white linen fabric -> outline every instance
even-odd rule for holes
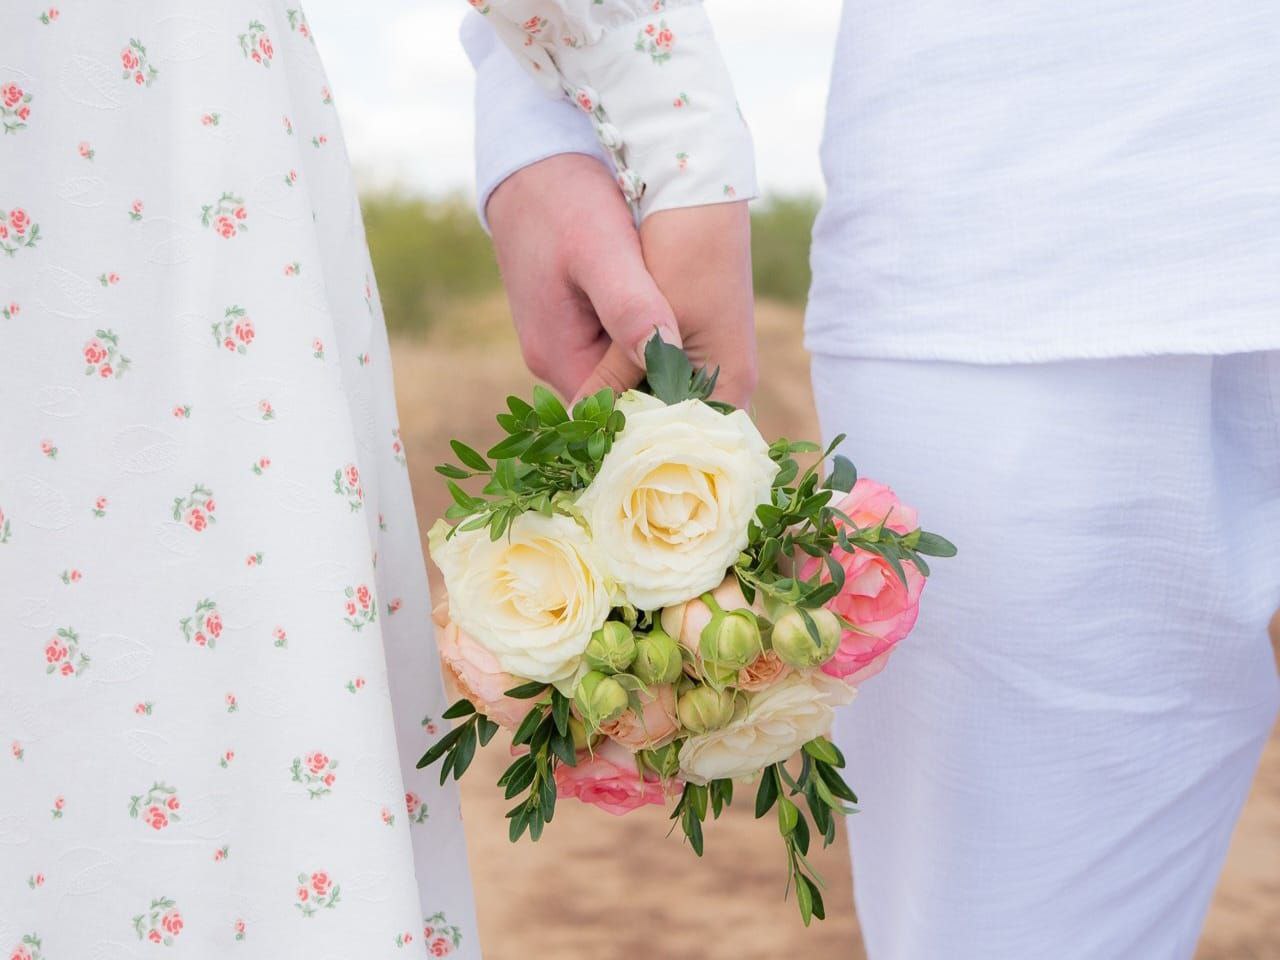
[[[586,118],[614,168],[619,187],[641,219],[661,210],[754,198],[756,193],[753,145],[701,0],[471,0],[471,4],[534,79],[522,86],[540,86],[554,97],[563,94]],[[511,159],[482,161],[482,166],[510,172],[548,155],[546,135],[524,140],[509,135],[506,143],[495,145],[500,156],[509,149],[525,161],[514,165]],[[478,48],[471,54],[480,74],[481,95],[507,96],[485,70],[504,75],[503,60],[481,56]],[[544,104],[533,116],[543,116],[553,140],[562,135],[563,116]],[[482,179],[480,193],[485,199],[497,184]],[[484,152],[485,125],[478,123],[478,142]],[[523,123],[509,133],[522,132]]]
[[[822,155],[828,193],[815,228],[807,341],[810,350],[851,356],[1017,362],[1093,357],[1237,352],[1280,348],[1280,89],[1280,5],[1231,0],[1209,7],[1198,1],[1093,0],[1062,6],[1035,0],[1012,0],[994,7],[979,0],[851,0],[845,4],[836,47]],[[518,141],[487,138],[477,143],[482,172],[508,172],[549,153],[563,132],[546,120],[548,107],[531,104]],[[682,150],[680,128],[643,127],[647,153],[660,157]],[[606,94],[650,81],[633,70],[621,73]],[[482,104],[499,96],[492,84],[481,83]],[[482,196],[497,184],[482,175]],[[697,172],[714,187],[714,170]],[[711,57],[708,37],[697,55]]]
[[[836,722],[862,812],[848,822],[858,910],[869,956],[894,960],[1096,960],[1191,957],[1231,832],[1277,710],[1277,678],[1266,626],[1280,600],[1280,352],[1220,357],[1194,356],[1000,366],[815,357],[814,382],[824,435],[848,432],[848,450],[863,474],[890,481],[925,524],[955,539],[960,557],[934,565],[915,630]]]
[[[132,0],[112,3],[4,4],[0,23],[0,319],[0,745],[0,956],[31,960],[138,956],[172,943],[175,956],[212,958],[479,956],[457,793],[412,767],[435,731],[445,702],[432,652],[426,579],[396,415],[387,342],[339,123],[304,13],[283,2]]]

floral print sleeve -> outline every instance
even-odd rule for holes
[[[490,23],[501,40],[550,93],[564,96],[585,115],[614,167],[620,188],[641,219],[660,210],[753,198],[756,194],[753,145],[702,3],[697,0],[467,0]],[[479,168],[493,167],[480,159]],[[494,185],[481,183],[481,192]]]

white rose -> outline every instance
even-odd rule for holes
[[[758,505],[771,501],[771,485],[778,468],[768,455],[768,446],[745,411],[724,415],[695,399],[669,406],[654,398],[629,391],[618,402],[628,421],[578,504],[588,521],[605,576],[616,582],[630,605],[650,611],[689,599],[717,587],[748,542],[748,524]]]
[[[751,696],[742,715],[723,728],[688,738],[681,749],[679,757],[681,776],[690,783],[703,784],[720,778],[741,779],[753,776],[766,766],[786,760],[810,740],[830,733],[835,707],[850,702],[855,694],[854,689],[838,679],[817,671],[790,674],[773,686]]]
[[[609,590],[592,556],[591,545],[583,529],[572,519],[558,515],[548,518],[533,512],[518,516],[501,538],[493,542],[487,528],[459,533],[447,540],[448,525],[439,520],[428,535],[433,559],[441,569],[448,592],[450,620],[495,657],[504,671],[521,678],[548,683],[564,680],[576,671],[591,635],[605,620],[611,609]]]

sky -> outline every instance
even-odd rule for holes
[[[457,37],[462,17],[472,15],[464,0],[377,0],[378,16],[369,15],[370,5],[343,0],[307,0],[305,9],[325,63],[357,175],[364,186],[397,185],[432,196],[472,192],[473,71]],[[817,153],[839,10],[837,0],[797,3],[782,17],[776,0],[720,0],[707,6],[737,88],[739,102],[753,130],[762,194],[822,192]]]

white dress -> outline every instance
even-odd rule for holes
[[[342,136],[304,12],[287,2],[5,4],[0,21],[0,305],[0,729],[0,955],[18,960],[87,960],[149,956],[277,958],[479,957],[457,795],[412,770],[444,706],[431,641],[426,580],[394,404],[387,342]]]

